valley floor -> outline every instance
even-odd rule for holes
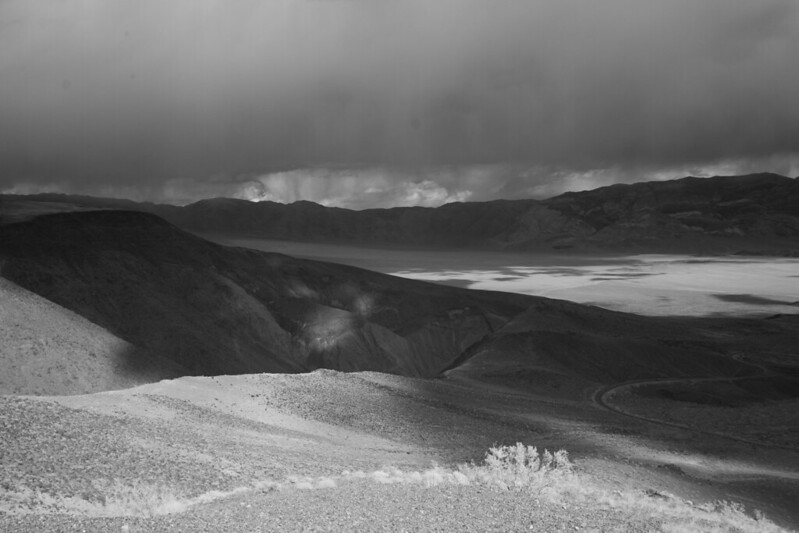
[[[467,250],[452,251],[436,250],[380,249],[338,244],[310,243],[202,234],[204,238],[220,244],[281,253],[297,257],[345,264],[402,277],[473,289],[535,295],[572,301],[619,311],[651,316],[767,317],[776,314],[799,314],[799,285],[794,282],[799,263],[798,258],[742,255],[618,254],[601,253],[587,254],[522,253]]]

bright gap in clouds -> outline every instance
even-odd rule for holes
[[[451,171],[436,171],[423,174],[407,175],[384,169],[373,169],[340,171],[324,169],[304,169],[275,173],[259,176],[241,186],[234,197],[255,201],[271,201],[287,203],[303,200],[310,200],[326,206],[343,207],[353,209],[401,207],[415,206],[436,207],[447,203],[467,201],[473,194],[468,185],[487,171],[471,169],[455,177]]]
[[[269,201],[287,204],[302,200],[315,202],[325,206],[358,209],[420,206],[435,207],[454,202],[475,202],[502,199],[547,199],[566,192],[577,192],[622,183],[671,180],[689,176],[704,177],[770,172],[792,177],[799,176],[799,154],[785,154],[754,160],[727,160],[709,164],[643,169],[615,167],[584,170],[555,169],[546,167],[522,167],[515,165],[440,166],[408,170],[386,167],[338,168],[312,167],[236,176],[219,175],[204,179],[181,178],[146,185],[117,185],[110,183],[98,188],[78,187],[74,184],[53,182],[41,183],[22,183],[0,189],[1,194],[30,194],[50,192],[150,201],[184,205],[208,198],[225,197],[256,201]]]
[[[689,176],[704,177],[747,174],[766,171],[793,177],[799,175],[799,153],[753,161],[723,161],[711,164],[652,169],[603,168],[580,171],[534,167],[522,168],[511,165],[486,165],[463,167],[436,167],[406,171],[388,168],[335,169],[323,168],[297,169],[243,177],[233,181],[220,179],[198,182],[191,180],[170,180],[158,195],[171,203],[184,204],[204,198],[225,196],[253,201],[268,201],[290,203],[302,200],[312,201],[325,206],[353,209],[404,207],[416,206],[435,207],[453,202],[488,201],[499,199],[547,199],[566,192],[584,191],[620,183],[673,180]]]
[[[522,167],[515,165],[440,166],[409,170],[386,167],[336,168],[312,167],[233,177],[221,175],[205,179],[180,178],[147,185],[106,184],[98,188],[78,187],[73,184],[53,182],[41,183],[22,183],[0,189],[2,194],[33,194],[47,192],[78,194],[185,205],[207,198],[234,198],[256,202],[267,201],[287,204],[304,200],[330,207],[362,209],[421,206],[435,207],[454,202],[478,202],[502,199],[546,199],[568,192],[584,191],[621,183],[674,180],[688,176],[702,177],[739,175],[760,172],[772,172],[791,177],[799,176],[799,153],[754,160],[730,160],[709,164],[650,169],[603,168],[578,171],[543,167]]]

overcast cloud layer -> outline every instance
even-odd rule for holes
[[[434,0],[0,0],[0,192],[56,190],[179,202],[220,195],[286,201],[305,199],[346,206],[436,205],[449,201],[543,196],[617,182],[680,177],[684,175],[762,171],[799,175],[799,3],[795,0]]]

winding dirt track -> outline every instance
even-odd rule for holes
[[[751,379],[777,375],[766,368],[759,365],[752,365],[759,369],[759,374],[740,377],[706,378],[653,379],[635,380],[604,386],[595,391],[592,396],[592,400],[597,406],[620,415],[663,426],[673,427],[711,436],[733,440],[755,446],[791,451],[796,452],[796,447],[792,447],[752,440],[720,432],[704,430],[684,424],[665,421],[658,419],[630,413],[616,407],[609,402],[609,396],[624,389],[645,385],[653,385],[676,384],[691,385],[702,382],[739,382]],[[799,479],[799,474],[785,476],[791,479]]]

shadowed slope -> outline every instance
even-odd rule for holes
[[[705,329],[703,319],[657,318],[626,314],[598,308],[592,308],[564,301],[556,301],[547,306],[534,305],[501,329],[496,338],[509,337],[524,340],[532,345],[531,354],[540,354],[545,357],[542,366],[556,369],[560,368],[584,378],[603,383],[643,378],[653,376],[700,376],[733,375],[737,373],[751,371],[730,356],[739,345],[739,339],[725,342],[715,336],[714,331]],[[715,322],[720,329],[723,320]],[[687,357],[680,352],[687,352],[691,355]]]
[[[434,376],[463,350],[523,310],[528,298],[469,292],[373,273],[350,267],[292,259],[282,255],[221,247],[188,234],[150,214],[118,211],[94,211],[43,216],[31,221],[4,226],[0,241],[3,276],[70,309],[135,344],[167,357],[197,374],[269,372],[297,372],[324,366],[344,370],[378,370],[407,375]]]
[[[82,317],[18,286],[0,276],[0,368],[0,394],[31,394],[54,395],[82,394],[114,389],[120,389],[187,374],[186,369],[155,356],[117,337]]]
[[[792,325],[771,324],[764,320],[735,321],[735,325],[759,326],[764,329],[762,343],[744,347],[742,341],[746,333],[735,334],[732,320],[714,319],[646,317],[606,310],[565,301],[549,300],[534,304],[507,324],[494,335],[473,347],[453,364],[447,375],[454,378],[476,378],[543,393],[572,396],[584,394],[601,384],[648,378],[695,376],[730,376],[750,374],[756,371],[754,367],[742,363],[734,357],[751,348],[773,345],[778,338],[790,342]],[[721,337],[718,332],[726,330],[732,332]]]

